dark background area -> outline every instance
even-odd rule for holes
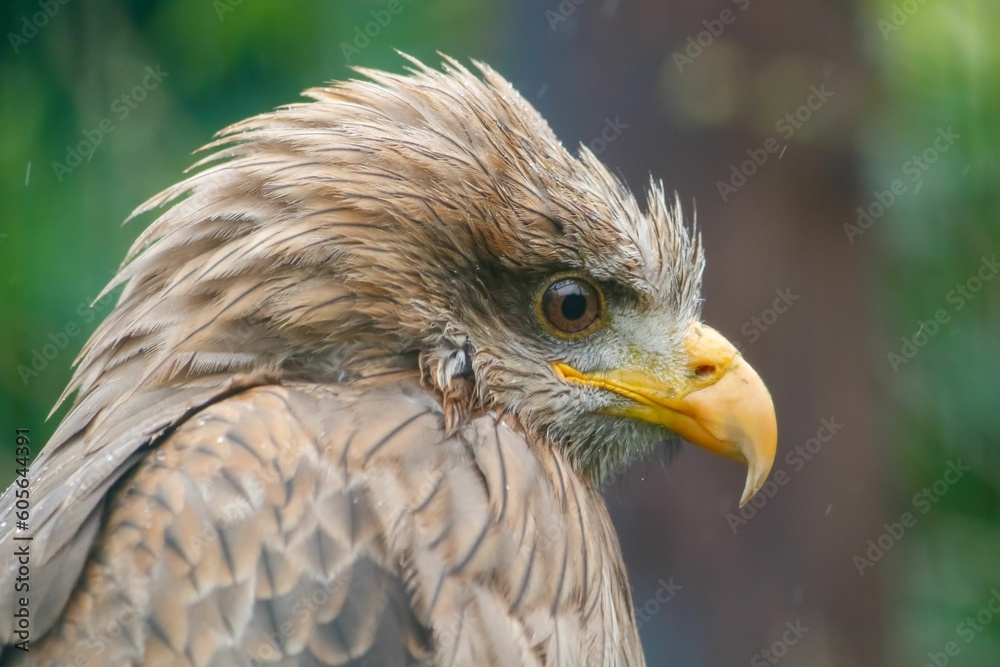
[[[45,418],[70,376],[73,359],[111,303],[92,304],[147,219],[119,227],[132,208],[181,177],[195,150],[228,123],[297,99],[301,89],[353,75],[350,64],[402,71],[396,48],[435,64],[438,52],[490,62],[544,114],[567,146],[586,144],[638,191],[652,175],[677,192],[689,216],[695,209],[707,250],[705,319],[737,343],[771,388],[779,416],[779,450],[770,485],[751,508],[736,509],[744,471],[687,446],[673,461],[654,460],[636,466],[606,494],[628,562],[649,665],[850,665],[1000,665],[1000,604],[999,313],[997,192],[1000,178],[1000,5],[986,0],[775,0],[561,0],[473,3],[450,0],[266,3],[232,0],[162,2],[18,0],[0,6],[0,205],[0,341],[0,484],[14,479],[14,428],[29,428],[37,452],[63,413]]]

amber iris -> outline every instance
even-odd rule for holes
[[[601,316],[601,300],[597,289],[587,282],[577,278],[563,278],[550,285],[542,295],[541,304],[542,315],[556,332],[571,335],[582,334],[594,326]]]

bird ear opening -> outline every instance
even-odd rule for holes
[[[475,378],[469,353],[465,346],[442,350],[422,351],[419,356],[419,364],[422,386],[437,395],[443,408],[445,421],[445,431],[448,436],[454,435],[468,420],[478,403],[478,394],[475,389]]]

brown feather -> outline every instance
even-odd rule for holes
[[[408,76],[360,69],[371,81],[352,81],[306,91],[311,100],[248,119],[223,130],[191,176],[142,204],[132,216],[163,209],[135,243],[108,291],[122,287],[118,304],[89,340],[61,401],[76,393],[73,407],[33,466],[33,577],[44,585],[31,599],[36,647],[19,665],[89,654],[100,664],[242,664],[273,649],[275,664],[438,664],[640,665],[643,661],[617,541],[596,485],[634,456],[632,426],[579,426],[569,391],[553,383],[544,336],[530,320],[536,282],[561,271],[577,271],[631,295],[638,309],[680,324],[698,315],[701,247],[654,183],[645,213],[624,186],[583,147],[576,158],[563,148],[539,114],[497,73],[478,63],[481,80],[451,58],[439,72],[412,59]],[[0,570],[0,643],[14,640],[12,569]],[[14,536],[9,510],[0,519],[0,549],[11,552]],[[677,346],[684,330],[671,324],[662,333]]]

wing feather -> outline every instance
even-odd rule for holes
[[[93,503],[102,510],[77,528],[96,535],[79,539],[54,531],[65,549],[90,548],[82,573],[68,576],[72,593],[66,602],[55,601],[48,629],[36,633],[31,654],[4,653],[3,664],[55,664],[77,655],[93,664],[194,665],[325,665],[397,667],[459,665],[642,665],[626,590],[612,584],[623,577],[614,536],[597,491],[572,472],[555,448],[531,441],[515,427],[492,414],[480,415],[449,436],[440,404],[416,380],[395,378],[362,386],[266,385],[248,388],[191,412],[151,447],[134,448],[138,460]],[[609,647],[607,623],[621,624],[610,632],[627,640]],[[59,507],[50,518],[58,527],[66,508]]]

